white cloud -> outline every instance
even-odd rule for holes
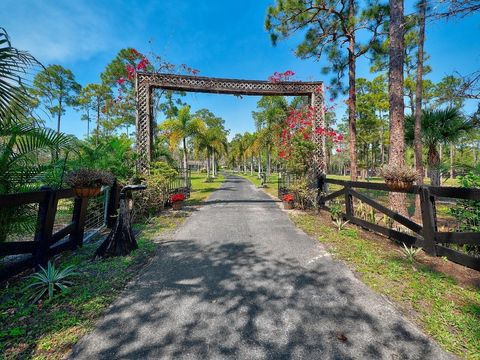
[[[14,0],[7,0],[2,6],[0,17],[0,23],[8,32],[15,47],[29,51],[40,60],[46,63],[88,59],[96,54],[122,46],[122,37],[115,28],[121,28],[121,19],[116,19],[114,10],[117,6],[110,2],[107,6],[98,6],[107,4],[99,1],[85,1],[65,0],[61,1],[45,0],[26,0],[22,1]],[[128,33],[122,30],[123,34]]]

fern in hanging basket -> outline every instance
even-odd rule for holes
[[[415,170],[411,168],[403,166],[404,167],[392,166],[387,166],[381,169],[381,173],[388,187],[392,190],[410,190],[413,188],[413,184],[417,176]]]

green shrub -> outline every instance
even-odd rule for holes
[[[295,201],[295,206],[300,209],[316,208],[317,204],[317,188],[310,188],[308,184],[308,180],[306,178],[302,178],[297,181],[292,185],[290,186],[289,191],[293,194]]]
[[[332,201],[329,205],[329,211],[333,220],[339,219],[341,217],[342,213],[342,207],[340,203],[336,201]]]
[[[138,221],[147,219],[157,214],[164,209],[165,204],[169,199],[168,186],[169,182],[178,176],[178,172],[167,164],[163,162],[156,162],[151,164],[151,173],[140,179],[143,183],[147,185],[147,189],[136,193],[134,200],[134,221]]]

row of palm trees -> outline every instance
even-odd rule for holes
[[[189,151],[193,150],[197,155],[204,156],[206,161],[207,182],[217,175],[218,169],[217,164],[220,156],[227,152],[227,138],[228,132],[224,127],[224,121],[206,109],[199,110],[194,114],[191,113],[190,106],[186,105],[179,110],[177,116],[167,119],[160,125],[160,129],[168,139],[172,153],[181,143],[183,169],[188,169]],[[187,173],[185,173],[185,181],[187,181]]]

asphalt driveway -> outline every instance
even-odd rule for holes
[[[79,341],[71,356],[76,359],[359,359],[445,359],[450,357],[408,321],[384,298],[376,294],[359,281],[343,263],[332,259],[322,246],[294,226],[284,211],[267,195],[243,178],[228,176],[221,188],[215,192],[201,209],[188,218],[172,240],[160,244],[155,258],[143,273],[113,305],[98,324],[93,332]]]

